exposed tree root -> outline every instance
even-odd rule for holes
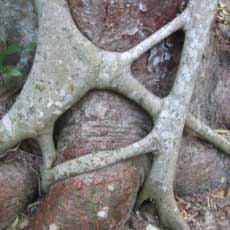
[[[185,225],[179,216],[175,218],[176,213],[178,213],[178,209],[173,194],[173,185],[175,174],[179,148],[186,117],[188,110],[199,68],[204,50],[207,46],[211,29],[212,23],[215,13],[217,2],[213,1],[201,2],[195,1],[191,1],[189,5],[191,15],[187,19],[184,29],[186,30],[186,35],[180,64],[175,83],[170,95],[165,99],[162,111],[156,121],[155,129],[161,145],[159,151],[159,156],[155,159],[150,173],[140,195],[139,202],[147,198],[153,198],[156,202],[159,208],[159,213],[164,225],[170,228],[179,230],[188,229],[190,228],[186,225]]]
[[[227,139],[213,131],[210,127],[207,126],[190,114],[188,114],[186,120],[187,127],[189,128],[194,132],[201,138],[207,141],[215,146],[224,152],[229,155],[230,153],[230,143]]]
[[[159,147],[157,145],[157,140],[154,133],[151,133],[139,141],[126,147],[115,150],[100,151],[96,153],[90,154],[71,160],[65,162],[54,167],[46,172],[44,170],[43,179],[43,190],[47,191],[50,186],[55,183],[59,181],[67,178],[71,176],[75,176],[80,174],[89,172],[95,170],[100,169],[109,165],[111,165],[123,160],[137,156],[142,154],[156,151]]]
[[[191,115],[187,115],[189,105],[202,57],[208,41],[212,23],[215,15],[217,0],[190,0],[187,9],[180,15],[151,36],[133,48],[123,53],[109,52],[99,49],[81,34],[74,23],[65,0],[36,0],[39,13],[39,37],[37,51],[32,71],[21,93],[13,107],[3,118],[0,122],[0,155],[21,140],[30,137],[37,138],[42,148],[44,164],[43,170],[43,189],[45,190],[54,183],[71,176],[95,170],[138,155],[158,150],[158,154],[153,164],[150,174],[140,195],[139,204],[145,199],[152,198],[156,201],[162,222],[171,229],[189,229],[180,215],[173,194],[173,183],[178,155],[178,151],[183,130],[185,125],[200,136],[230,155],[230,144],[221,136],[214,132]],[[156,125],[150,134],[138,142],[119,150],[103,151],[91,154],[66,162],[51,168],[56,158],[56,151],[53,144],[52,136],[53,126],[58,117],[92,89],[110,89],[122,94],[144,108],[151,116]],[[151,93],[132,76],[130,66],[132,62],[163,39],[179,29],[184,29],[186,36],[181,61],[174,86],[169,96],[164,99],[160,99]]]

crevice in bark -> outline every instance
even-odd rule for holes
[[[55,123],[54,128],[54,140],[56,147],[60,133],[66,125],[66,120],[68,120],[68,117],[71,117],[71,115],[75,110],[71,108],[75,107],[82,107],[87,99],[92,97],[92,95],[99,94],[101,94],[99,96],[103,98],[103,94],[110,95],[122,101],[126,101],[125,103],[131,104],[129,105],[132,107],[136,107],[134,108],[138,111],[140,111],[145,114],[146,118],[146,124],[142,124],[141,122],[141,127],[144,131],[146,134],[146,135],[150,133],[153,126],[154,126],[153,121],[149,115],[137,104],[131,100],[130,100],[123,96],[115,92],[113,92],[109,90],[92,90],[88,92],[80,101],[73,105],[73,107],[72,107],[66,111],[59,117]],[[95,133],[95,135],[98,135],[98,133]],[[79,123],[78,125],[80,126],[81,124]],[[64,136],[61,138],[65,138]],[[94,111],[90,112],[93,113],[93,112]]]
[[[132,63],[131,67],[131,71],[134,77],[141,83],[151,92],[161,98],[168,96],[173,86],[178,68],[184,41],[184,33],[182,30],[176,32],[158,44],[149,51],[142,55],[142,56]]]

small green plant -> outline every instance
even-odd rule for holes
[[[25,49],[26,49],[30,52],[31,52],[35,49],[36,45],[36,43],[32,42],[34,43],[31,43],[25,47],[24,47],[17,45],[13,45],[3,48],[0,52],[0,79],[3,78],[4,75],[11,77],[18,77],[22,76],[22,72],[13,65],[6,65],[4,64],[4,60],[10,55],[18,53],[20,53]]]
[[[22,49],[20,46],[16,45],[13,45],[2,49],[0,52],[0,78],[1,78],[5,75],[15,77],[21,76],[23,74],[19,71],[21,70],[16,69],[14,65],[6,65],[4,64],[4,60],[10,55],[14,54],[15,53],[19,53],[23,50]]]

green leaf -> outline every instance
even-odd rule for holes
[[[10,69],[12,70],[9,70],[3,73],[8,76],[17,77],[22,76],[22,74],[19,70],[15,69]]]
[[[2,63],[5,58],[10,55],[16,53],[20,53],[23,49],[21,46],[17,45],[12,45],[10,46],[5,48],[0,51],[0,63],[1,67],[3,65]]]
[[[19,53],[23,51],[23,49],[28,51],[31,52],[35,49],[36,45],[36,43],[34,42],[32,42],[27,45],[28,46],[22,47],[18,45],[12,45],[5,48],[0,51],[0,74],[1,76],[4,75],[11,77],[18,77],[23,75],[23,73],[19,70],[14,67],[16,66],[10,65],[4,65],[4,59],[8,56],[12,54]]]
[[[3,73],[4,71],[4,66],[0,64],[0,73]]]
[[[32,43],[28,43],[30,44],[25,47],[29,52],[32,52],[36,47],[36,42],[30,42]]]
[[[0,51],[0,58],[4,58],[8,56],[9,55],[10,55],[14,53],[18,53],[22,51],[23,49],[21,46],[17,45],[12,45],[10,46],[5,48]]]
[[[10,71],[14,69],[14,66],[12,65],[5,65],[1,66],[1,72],[4,73]]]

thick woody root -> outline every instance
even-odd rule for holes
[[[10,120],[6,119],[9,117],[5,116],[5,118],[0,121],[0,151],[2,158],[6,153],[6,151],[15,145],[22,140],[20,137],[15,134],[12,128],[12,124]]]
[[[25,138],[40,136],[47,131],[48,126],[51,130],[56,119],[67,109],[76,102],[91,89],[96,88],[108,88],[119,92],[139,104],[155,118],[161,110],[161,100],[152,94],[128,74],[130,67],[129,63],[175,31],[177,31],[183,24],[184,19],[187,17],[188,12],[186,11],[171,22],[144,41],[129,51],[122,53],[105,52],[97,48],[86,39],[77,29],[65,4],[65,1],[60,0],[55,2],[45,1],[39,8],[43,12],[40,16],[39,25],[39,38],[37,51],[33,68],[24,88],[16,103],[6,116],[5,119],[10,126],[15,126],[10,138],[8,140],[8,133],[4,130],[0,130],[1,144],[6,144],[12,147],[15,143]],[[189,128],[193,129],[198,135],[203,136],[209,141],[227,153],[230,153],[230,144],[225,141],[220,135],[216,135],[210,130],[212,138],[203,135],[208,128],[194,118],[191,126],[191,119],[187,119],[186,123]],[[62,23],[60,18],[66,18],[66,28],[61,27]],[[63,17],[58,17],[51,13],[56,11],[60,12]],[[6,148],[2,148],[1,153],[4,153]],[[59,34],[59,36],[50,36],[53,34]],[[10,139],[17,140],[11,143]],[[39,0],[36,5],[40,5]],[[126,81],[126,85],[121,83]],[[134,85],[135,89],[130,88]]]
[[[178,157],[178,152],[186,117],[198,72],[199,66],[202,60],[202,56],[207,45],[208,39],[210,34],[211,28],[215,13],[217,2],[211,1],[213,2],[208,1],[209,8],[202,3],[194,2],[190,2],[191,15],[183,28],[187,31],[183,51],[179,68],[174,86],[169,96],[165,101],[162,111],[156,121],[155,130],[158,135],[160,144],[159,154],[154,161],[150,174],[141,192],[139,202],[141,203],[143,199],[150,198],[155,200],[159,209],[159,214],[164,225],[171,229],[183,230],[184,229],[190,229],[184,222],[180,214],[174,198],[173,185]]]
[[[184,230],[189,229],[188,225],[185,222],[181,215],[174,197],[173,184],[175,173],[177,159],[178,155],[177,150],[173,153],[169,152],[166,151],[157,157],[156,157],[151,171],[145,183],[143,188],[140,193],[137,202],[137,206],[141,204],[144,200],[149,199],[155,202],[157,206],[158,213],[160,217],[163,224],[170,229]]]
[[[60,164],[48,171],[48,174],[44,169],[43,184],[43,188],[46,192],[51,184],[72,176],[74,176],[89,172],[106,167],[106,166],[114,164],[127,159],[151,152],[157,149],[157,144],[156,146],[157,141],[152,133],[151,133],[140,141],[137,142],[126,147],[115,150],[101,151],[92,154],[88,154],[84,156],[71,160],[65,162]]]
[[[153,179],[151,180],[151,182],[149,178],[147,182],[146,180],[145,186],[138,198],[136,206],[140,204],[142,200],[145,200],[154,195],[154,196],[155,197],[150,199],[153,200],[157,207],[158,213],[160,217],[163,224],[170,229],[186,230],[190,228],[188,226],[185,222],[181,215],[174,197],[172,182],[167,185],[167,188],[166,185],[165,180],[162,182],[157,181]]]
[[[2,120],[0,128],[1,154],[17,142],[25,138],[32,137],[37,138],[42,147],[44,159],[43,174],[43,185],[45,190],[54,183],[65,178],[98,169],[147,152],[156,150],[156,142],[161,143],[158,148],[159,156],[153,166],[148,182],[151,186],[150,190],[158,194],[164,194],[165,184],[171,194],[160,197],[151,193],[146,198],[154,197],[159,204],[160,214],[165,225],[174,229],[186,229],[187,227],[181,220],[180,216],[175,217],[176,204],[173,196],[172,187],[175,171],[179,145],[183,129],[185,125],[194,131],[199,135],[230,155],[230,144],[225,139],[191,116],[187,114],[195,80],[209,34],[215,13],[216,1],[210,0],[201,1],[191,0],[186,10],[176,18],[147,39],[128,51],[121,53],[103,51],[95,46],[81,34],[74,24],[65,0],[36,0],[39,13],[39,38],[35,62],[30,75],[17,101],[9,112]],[[139,142],[118,150],[101,152],[65,162],[52,168],[53,163],[56,158],[56,153],[52,140],[52,134],[53,124],[60,115],[83,97],[90,89],[110,89],[122,94],[144,108],[150,114],[156,125],[151,133]],[[137,58],[162,40],[179,29],[184,29],[186,33],[185,43],[181,62],[174,87],[168,98],[162,100],[152,94],[133,78],[130,72],[130,65]],[[151,180],[154,174],[157,183],[162,183],[158,191],[154,191],[155,184]],[[165,207],[169,202],[171,209],[166,212]],[[65,28],[61,25],[65,20]],[[159,203],[164,200],[165,204]]]

